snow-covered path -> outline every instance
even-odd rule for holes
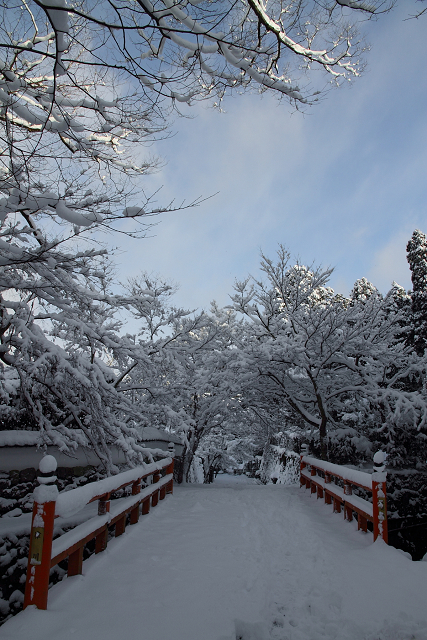
[[[402,553],[380,542],[372,544],[372,537],[361,532],[307,492],[296,487],[263,486],[220,477],[213,486],[195,485],[175,488],[175,492],[136,525],[128,527],[124,535],[110,542],[107,551],[84,562],[84,575],[66,579],[50,591],[48,612],[28,609],[6,623],[0,630],[0,638],[7,640],[111,640],[324,640],[427,640],[427,562],[414,563]]]

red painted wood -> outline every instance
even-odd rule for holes
[[[138,495],[141,491],[141,480],[139,479],[132,484],[132,495]]]
[[[97,554],[105,550],[107,546],[108,536],[108,528],[106,525],[105,528],[96,536],[95,541],[95,553]]]
[[[92,540],[97,538],[97,536],[105,532],[106,525],[105,525],[87,535],[81,540],[59,554],[55,556],[51,559],[51,568],[60,562],[68,557],[78,549],[86,544]]]
[[[139,517],[140,513],[139,504],[131,510],[130,515],[130,524],[135,524],[139,521]]]
[[[30,539],[30,545],[24,602],[24,608],[30,605],[34,605],[39,609],[45,610],[47,606],[52,543],[55,513],[55,502],[48,502],[40,505],[34,501],[32,519],[32,535],[34,528],[34,519],[37,514],[43,520],[44,528],[41,563],[36,565],[31,563],[31,549],[32,545]]]
[[[353,486],[364,488],[372,492],[373,501],[373,516],[372,516],[356,506],[346,503],[341,496],[336,495],[332,489],[321,486],[314,478],[310,482],[310,479],[300,474],[300,486],[311,487],[311,493],[317,492],[318,497],[322,497],[322,489],[324,495],[325,503],[329,504],[333,503],[334,512],[341,513],[343,507],[345,519],[352,520],[354,511],[357,513],[358,521],[358,528],[366,532],[368,520],[374,523],[374,541],[378,536],[388,543],[387,515],[386,482],[375,482],[374,475],[372,481],[372,488],[359,483],[347,480],[344,477],[334,473],[324,472],[324,484],[333,486],[332,477],[342,479],[344,483],[344,495],[352,496],[353,492]],[[313,464],[310,464],[312,478],[321,468]],[[303,463],[301,457],[301,471],[307,464]]]
[[[117,520],[115,526],[115,537],[118,537],[124,533],[126,524],[126,512],[125,514],[120,516]]]
[[[333,501],[334,509],[333,509],[335,513],[341,513],[341,503],[338,499],[334,497]]]
[[[373,480],[372,485],[373,511],[374,537],[374,541],[379,537],[383,539],[388,544],[387,506],[386,489],[386,482],[377,482]]]
[[[326,474],[324,475],[333,475],[333,477],[343,480],[343,482],[346,482],[346,479],[342,476],[334,473],[330,474],[319,467],[317,467],[314,465],[310,465],[311,467],[311,475],[316,475],[317,471],[320,471]],[[353,486],[357,486],[365,489],[369,491],[371,491],[371,487],[364,485],[354,481],[350,481]],[[329,482],[328,481],[325,476],[325,482]],[[315,471],[315,473],[313,473],[313,468]]]
[[[167,471],[167,475],[172,475],[172,480],[168,483],[166,491],[167,494],[173,494],[173,483],[174,463],[174,459],[172,459],[172,463],[168,466]]]
[[[79,547],[79,548],[69,555],[68,563],[68,567],[67,576],[82,575],[83,553],[83,546]]]
[[[52,550],[53,526],[55,515],[55,501],[41,505],[34,504],[33,517],[37,513],[44,527],[38,526],[36,531],[31,531],[37,544],[42,547],[41,564],[30,564],[27,573],[27,581],[24,608],[30,604],[34,604],[40,609],[46,609],[49,579],[49,569],[64,559],[69,558],[68,567],[68,576],[82,574],[83,551],[85,544],[95,538],[95,553],[99,553],[106,548],[108,537],[108,525],[103,526],[87,535],[81,540],[52,558],[51,554]],[[130,523],[135,524],[139,518],[139,507],[142,502],[142,514],[149,514],[150,505],[157,505],[159,498],[164,500],[166,493],[173,493],[173,476],[168,483],[159,489],[154,489],[152,494],[113,518],[109,524],[115,524],[115,536],[121,535],[125,531],[127,513],[130,513]],[[132,484],[132,495],[138,495],[141,491],[141,480],[153,475],[153,485],[161,479],[161,472],[157,470],[143,476],[135,481],[125,483],[115,489],[116,490]],[[110,512],[110,493],[94,496],[89,502],[99,500],[98,515],[104,515]],[[162,468],[162,475],[167,471],[173,475],[174,460]],[[33,556],[37,547],[33,546]],[[31,545],[30,547],[30,561],[31,559]],[[39,538],[42,533],[44,538]]]
[[[140,480],[144,480],[144,479],[149,477],[154,474],[157,474],[160,480],[160,476],[159,471],[156,470],[155,472],[150,472],[141,476]],[[134,483],[134,481],[130,481],[132,482],[128,482],[121,484],[121,485],[114,488],[114,491],[117,491],[129,485]],[[95,496],[90,500],[89,500],[88,504],[95,501],[102,499],[104,496],[104,494],[100,494]],[[163,470],[167,468],[170,465],[164,465]]]
[[[366,533],[367,531],[367,518],[358,513],[358,530],[362,529],[361,530]]]
[[[166,494],[173,494],[173,479],[171,479],[171,480],[166,486]]]
[[[344,485],[344,494],[347,495],[352,495],[353,491],[352,490],[352,486],[350,482],[345,482]]]
[[[110,493],[109,493],[100,497],[98,504],[98,515],[105,515],[105,514],[110,512]]]

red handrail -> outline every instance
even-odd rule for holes
[[[159,499],[163,500],[167,493],[173,494],[173,472],[174,460],[170,458],[121,473],[67,492],[59,493],[55,485],[57,464],[54,456],[46,456],[40,461],[39,469],[41,473],[38,479],[40,485],[34,491],[34,500],[24,603],[24,608],[33,604],[39,609],[47,609],[49,574],[51,568],[68,557],[68,576],[82,574],[83,553],[84,545],[95,538],[95,554],[103,551],[107,547],[108,527],[115,524],[115,537],[121,535],[125,529],[127,515],[130,514],[130,523],[134,524],[139,521],[140,505],[142,505],[142,514],[148,514],[151,506],[156,506]],[[71,511],[75,513],[88,504],[98,499],[98,515],[72,529],[53,541],[54,519]],[[110,494],[132,484],[132,495],[110,503]],[[152,476],[152,483],[141,489],[141,482]]]
[[[358,528],[367,533],[367,521],[373,522],[374,541],[379,537],[388,543],[387,510],[385,456],[382,451],[374,455],[374,472],[370,474],[320,460],[306,455],[304,451],[301,456],[300,469],[300,485],[317,494],[317,498],[324,498],[326,504],[333,504],[334,512],[340,513],[342,505],[344,509],[344,518],[349,521],[353,521],[353,511],[358,514]],[[372,493],[372,503],[353,494],[352,487],[354,486],[362,488]],[[344,489],[331,482],[332,477],[341,479],[344,483]],[[318,477],[319,470],[325,477]]]

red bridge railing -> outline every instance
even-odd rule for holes
[[[169,493],[173,493],[173,459],[169,458],[130,470],[72,490],[59,493],[55,484],[57,463],[53,456],[46,456],[40,461],[38,481],[40,485],[34,491],[34,500],[24,603],[24,608],[32,604],[41,609],[47,608],[50,569],[68,557],[68,576],[82,574],[83,553],[84,545],[95,538],[95,554],[103,551],[107,547],[108,528],[115,524],[115,537],[120,536],[125,530],[127,515],[130,514],[130,525],[138,522],[141,508],[142,514],[149,514],[150,506],[155,506]],[[88,504],[98,500],[98,514],[53,541],[54,519],[71,513],[75,514]],[[111,493],[132,485],[132,495],[109,502]]]
[[[300,486],[310,489],[311,493],[316,493],[317,498],[324,498],[326,504],[333,504],[334,512],[339,513],[343,510],[345,519],[352,522],[354,511],[357,515],[358,529],[367,532],[367,521],[373,522],[374,541],[379,537],[388,542],[385,456],[381,450],[374,455],[374,470],[372,474],[355,470],[311,457],[303,451],[301,456],[300,469]],[[353,487],[359,487],[372,493],[372,502],[353,494]],[[331,481],[334,478],[341,480],[344,486],[342,487]]]

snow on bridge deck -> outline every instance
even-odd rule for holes
[[[104,553],[90,558],[83,566],[84,575],[66,579],[50,591],[48,611],[28,609],[6,623],[0,630],[2,640],[301,640],[427,640],[427,562],[413,562],[402,553],[380,541],[372,544],[372,534],[363,534],[307,492],[296,487],[255,485],[243,477],[219,477],[215,485],[191,485],[175,488],[175,492],[136,525],[128,527],[125,534],[111,542]]]

